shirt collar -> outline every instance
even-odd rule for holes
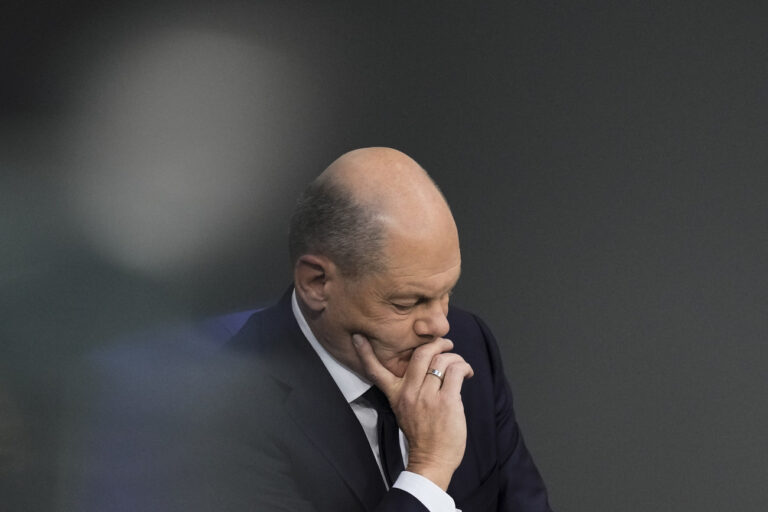
[[[291,301],[293,314],[302,332],[320,358],[322,362],[340,390],[348,403],[354,401],[367,391],[371,387],[371,383],[367,381],[334,358],[319,342],[311,330],[298,304],[295,288],[292,293]]]

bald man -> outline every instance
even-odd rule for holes
[[[231,347],[259,362],[264,374],[259,388],[263,415],[257,423],[259,444],[257,490],[258,510],[355,511],[549,511],[546,490],[520,435],[496,343],[487,327],[476,316],[449,306],[449,297],[462,272],[458,231],[447,203],[426,172],[407,155],[389,148],[367,148],[348,152],[330,165],[304,192],[292,217],[289,241],[294,285],[278,305],[255,314],[232,340]]]

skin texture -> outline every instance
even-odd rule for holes
[[[307,254],[299,257],[294,270],[294,280],[300,307],[319,342],[340,362],[378,386],[387,396],[400,425],[409,442],[409,471],[421,474],[446,489],[463,456],[466,442],[466,425],[460,391],[464,379],[472,376],[472,369],[459,355],[447,353],[454,344],[443,338],[450,328],[446,317],[450,293],[460,276],[461,262],[457,229],[449,208],[443,197],[421,167],[404,153],[388,148],[365,148],[344,154],[319,176],[319,180],[333,180],[359,202],[373,210],[385,229],[384,271],[352,278],[341,273],[333,261],[321,254]],[[444,373],[444,381],[426,372],[432,367]]]

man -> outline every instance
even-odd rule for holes
[[[496,343],[487,327],[473,315],[448,306],[450,295],[460,276],[461,262],[457,230],[447,202],[423,169],[405,154],[389,148],[368,148],[348,152],[333,163],[305,190],[291,222],[290,250],[294,268],[294,286],[278,305],[253,315],[229,346],[259,365],[258,406],[262,414],[253,423],[256,451],[252,455],[253,487],[259,510],[356,511],[545,511],[550,510],[544,485],[523,442],[513,413],[511,393],[505,379]]]

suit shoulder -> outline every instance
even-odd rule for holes
[[[447,317],[450,326],[450,330],[447,336],[449,339],[453,335],[459,334],[464,335],[470,335],[486,337],[490,335],[490,331],[482,319],[475,314],[467,310],[450,305]]]
[[[464,357],[475,369],[475,364],[480,368],[487,365],[494,372],[502,372],[501,356],[497,341],[490,329],[482,319],[473,313],[456,307],[450,307],[448,315],[450,330],[446,337],[454,342],[455,351]]]
[[[233,351],[256,352],[267,350],[272,341],[278,336],[280,332],[285,330],[290,320],[282,309],[277,305],[276,305],[256,311],[248,317],[243,324],[225,345],[225,349]]]

